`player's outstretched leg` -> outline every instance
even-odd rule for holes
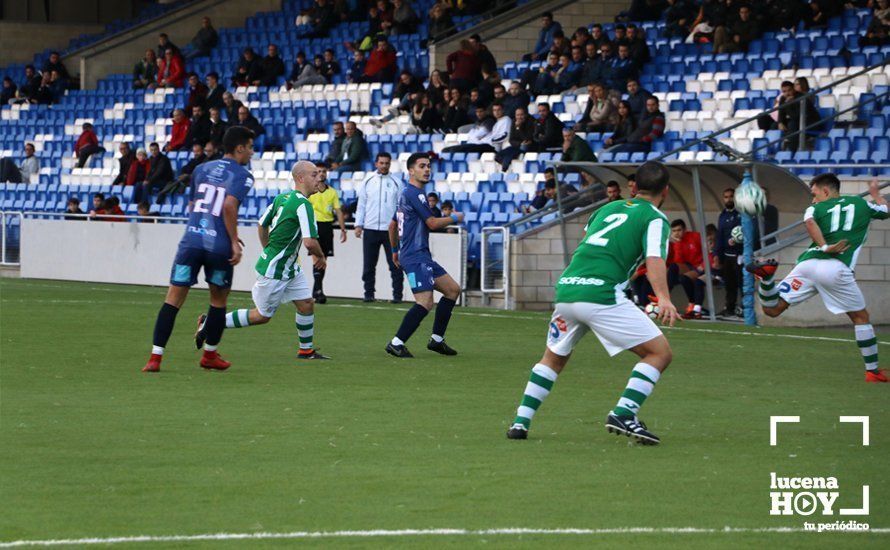
[[[550,392],[559,374],[568,361],[568,356],[560,356],[547,349],[540,362],[533,367],[515,418],[507,433],[508,439],[526,439],[531,422],[536,412]]]
[[[410,352],[405,344],[417,329],[432,307],[433,294],[430,290],[423,292],[416,292],[415,297],[416,303],[407,311],[396,334],[385,348],[385,351],[391,355],[401,358],[412,358],[413,356]]]
[[[457,299],[460,294],[460,286],[447,274],[435,279],[435,288],[440,291],[443,295],[436,307],[435,315],[432,334],[427,347],[430,350],[441,354],[450,356],[457,355],[457,351],[453,349],[445,342],[444,337],[446,331]]]
[[[754,275],[759,280],[758,291],[762,307],[767,308],[771,308],[778,305],[779,293],[777,286],[774,280],[774,275],[779,265],[777,261],[772,259],[763,259],[748,263],[745,267],[746,270]]]
[[[258,309],[240,309],[230,312],[225,315],[225,329],[240,328],[265,324],[269,322],[271,318],[266,317],[259,313]],[[197,330],[195,334],[195,343],[197,349],[201,349],[204,344],[206,337],[206,324],[207,314],[203,313],[198,317]]]
[[[143,367],[142,372],[159,372],[165,348],[172,332],[178,312],[187,297],[188,287],[170,286],[164,303],[158,313],[154,329],[152,351],[147,364]]]
[[[296,318],[295,320],[298,333],[299,343],[299,350],[297,358],[304,360],[325,360],[330,358],[317,352],[314,347],[314,302],[311,298],[306,300],[295,300],[294,303],[297,308]]]
[[[660,377],[662,371],[666,369],[672,358],[672,353],[667,340],[663,335],[630,349],[641,357],[641,361],[635,365],[626,387],[614,409],[608,414],[605,425],[608,432],[631,437],[641,444],[654,445],[660,443],[660,438],[648,430],[646,426],[637,416],[640,409],[653,390]]]
[[[203,347],[204,351],[200,363],[201,368],[212,370],[225,370],[232,366],[230,362],[224,360],[217,351],[225,326],[226,309],[225,308],[228,289],[222,289],[210,284],[211,302],[207,314],[204,329],[205,340]]]
[[[885,383],[890,382],[884,370],[880,369],[878,363],[878,348],[876,335],[873,327],[870,323],[870,319],[867,310],[860,310],[862,311],[849,312],[848,315],[854,323],[854,329],[857,344],[865,364],[865,381],[871,383]]]

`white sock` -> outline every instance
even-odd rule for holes
[[[300,350],[313,350],[314,325],[314,314],[306,315],[300,314],[299,311],[296,315],[296,325],[298,330],[299,344]]]
[[[878,369],[878,349],[876,337],[873,327],[870,323],[865,325],[855,325],[854,328],[857,344],[864,361],[866,370],[875,371]]]
[[[693,308],[693,311],[699,313],[701,312],[702,308],[702,306],[697,304],[695,304]]]
[[[435,334],[432,334],[431,336],[432,340],[438,343],[443,341],[444,339],[443,337]]]
[[[161,357],[164,353],[165,348],[159,346],[153,345],[152,347],[152,351],[151,353],[155,355],[161,355]]]
[[[400,346],[404,345],[404,342],[397,337],[393,337],[391,341],[391,344],[394,346]]]
[[[233,311],[226,314],[226,328],[239,328],[249,326],[249,309],[239,309],[234,311]]]
[[[514,424],[522,424],[527,430],[537,410],[544,400],[549,394],[559,374],[547,366],[539,363],[532,368],[530,378],[525,389],[522,402],[517,410],[517,415]]]
[[[210,345],[205,343],[203,347],[204,351],[210,352],[214,352],[217,351],[218,346],[216,345]]]

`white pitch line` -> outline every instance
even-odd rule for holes
[[[667,527],[630,527],[626,528],[565,528],[551,529],[515,528],[483,529],[479,530],[442,528],[436,529],[366,530],[271,532],[243,533],[214,533],[191,535],[152,536],[146,535],[117,537],[68,539],[24,540],[0,542],[0,548],[27,547],[42,547],[72,545],[103,545],[137,543],[189,542],[208,541],[298,539],[398,537],[453,536],[540,535],[613,535],[636,534],[676,535],[699,534],[736,534],[759,533],[792,534],[808,532],[801,528],[791,527],[773,527],[751,528],[738,527],[710,528],[686,527],[677,528]],[[890,528],[875,528],[868,531],[845,531],[844,534],[890,534]]]

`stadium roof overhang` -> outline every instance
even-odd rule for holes
[[[690,162],[670,161],[664,163],[670,172],[671,191],[662,209],[669,211],[685,211],[691,214],[699,204],[705,213],[723,210],[722,193],[725,189],[738,187],[746,170],[751,170],[755,181],[769,191],[769,202],[781,212],[802,213],[811,203],[809,188],[799,177],[778,165],[762,162],[745,163],[727,162]],[[617,180],[622,186],[628,177],[638,169],[640,163],[573,163],[553,162],[558,172],[579,171],[590,175],[595,182],[605,185],[609,180]],[[701,200],[696,200],[696,181],[698,181]]]

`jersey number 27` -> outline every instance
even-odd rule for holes
[[[194,204],[194,211],[200,213],[205,213],[210,212],[213,216],[218,217],[222,210],[227,190],[223,187],[215,186],[207,183],[203,183],[199,185],[197,192],[202,195]]]

